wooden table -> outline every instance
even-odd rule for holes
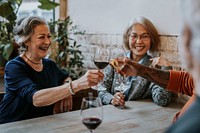
[[[180,110],[183,105],[184,104],[172,102],[168,107],[160,107],[155,104],[150,100],[142,100],[138,101],[132,101],[126,102],[127,109],[121,109],[114,106],[110,105],[103,106],[104,112],[104,117],[103,121],[99,127],[95,131],[95,133],[153,133],[160,133],[164,132],[167,127],[169,127],[176,112]],[[10,123],[0,125],[0,133],[89,133],[85,126],[81,123],[80,114],[80,110],[54,115],[27,120]]]

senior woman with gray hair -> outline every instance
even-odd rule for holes
[[[138,76],[130,76],[129,75],[128,80],[130,83],[127,88],[128,88],[124,93],[116,91],[116,89],[115,88],[119,86],[118,78],[119,74],[114,70],[114,68],[109,65],[109,66],[104,69],[104,73],[105,77],[104,78],[104,82],[102,83],[98,92],[98,96],[102,99],[103,104],[111,104],[117,106],[119,105],[123,107],[125,105],[125,101],[132,101],[140,99],[152,99],[152,101],[156,104],[160,106],[167,106],[170,101],[172,96],[172,92],[168,91],[154,83],[142,77]],[[152,61],[151,60],[153,56],[152,55],[156,53],[158,53],[158,47],[160,44],[160,39],[157,31],[152,22],[148,19],[142,16],[132,19],[125,30],[123,38],[123,44],[128,50],[128,52],[123,54],[127,57],[136,62],[143,65],[148,66],[152,65]],[[104,87],[106,90],[100,89]],[[167,69],[167,67],[164,68]]]
[[[71,110],[72,106],[72,95],[81,90],[87,89],[98,84],[99,81],[103,79],[103,73],[98,70],[88,70],[85,75],[78,79],[73,81],[64,82],[69,79],[69,73],[62,72],[53,61],[45,58],[48,52],[48,50],[51,44],[51,34],[48,26],[45,20],[40,17],[36,16],[29,16],[18,20],[14,29],[14,33],[16,42],[20,45],[22,52],[21,54],[12,60],[7,63],[5,69],[5,90],[6,92],[3,99],[0,104],[0,124],[38,117],[49,115],[51,115],[55,112],[63,112]]]

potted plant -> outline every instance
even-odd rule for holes
[[[12,53],[14,49],[13,40],[13,33],[12,35],[14,25],[15,23],[16,18],[16,14],[21,3],[17,3],[20,2],[17,0],[15,6],[12,5],[15,4],[11,1],[3,2],[0,3],[0,16],[2,17],[0,23],[0,53],[3,63],[1,63],[2,67],[6,61],[9,60]]]
[[[73,37],[77,35],[81,35],[85,34],[85,31],[79,31],[77,26],[72,24],[74,23],[72,21],[69,16],[67,18],[63,20],[59,19],[56,21],[51,21],[49,24],[51,31],[52,34],[54,39],[53,40],[54,44],[57,46],[56,53],[51,54],[50,57],[53,58],[60,68],[69,72],[73,79],[74,78],[75,79],[79,77],[83,74],[83,57],[82,52],[78,49],[82,46],[79,44],[77,44],[77,40]]]
[[[0,53],[4,59],[8,60],[10,56],[11,55],[14,48],[13,43],[13,37],[11,24],[7,22],[0,21]]]
[[[18,11],[23,1],[24,0],[7,0],[5,1],[1,1],[0,4],[0,58],[2,58],[2,60],[0,60],[5,62],[10,59],[12,55],[17,54],[17,46],[14,41],[13,34],[13,30],[17,16]],[[60,4],[53,2],[52,2],[49,0],[38,0],[41,4],[42,5],[38,6],[39,8],[49,10],[53,9]],[[0,66],[4,64],[0,62]],[[12,52],[15,50],[15,53]]]

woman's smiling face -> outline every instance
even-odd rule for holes
[[[137,24],[133,25],[130,33],[129,40],[129,45],[130,49],[132,52],[132,56],[134,56],[133,59],[137,59],[139,58],[141,59],[147,52],[150,49],[151,45],[151,41],[150,37],[148,33],[141,24]]]
[[[51,44],[51,36],[48,26],[44,24],[43,24],[36,26],[34,29],[34,31],[31,37],[26,43],[27,46],[28,44],[28,50],[31,54],[33,58],[35,58],[39,59],[43,58],[48,54],[48,50]]]

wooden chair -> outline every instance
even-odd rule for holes
[[[88,97],[88,93],[91,92],[93,93],[93,96],[98,96],[97,91],[92,89],[88,89],[86,90],[82,90],[76,93],[73,97],[73,110],[72,108],[73,112],[75,110],[79,110],[81,106],[82,98],[84,97]]]
[[[3,98],[5,93],[5,92],[0,92],[0,103]]]

